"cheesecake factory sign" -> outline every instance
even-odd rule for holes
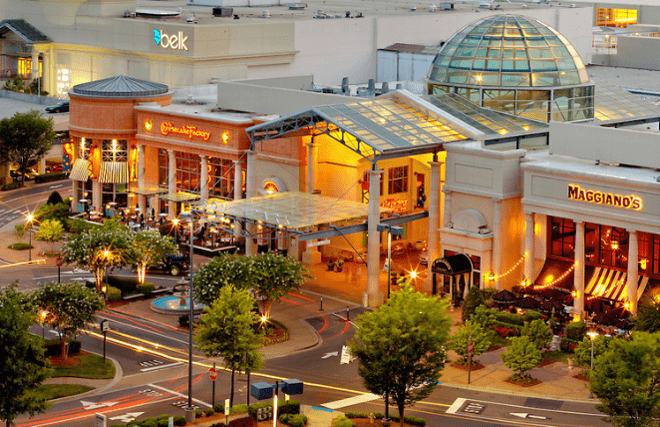
[[[643,202],[641,198],[633,194],[625,195],[604,192],[596,190],[582,188],[578,185],[568,184],[568,200],[576,200],[585,202],[605,205],[627,209],[632,209],[637,211],[641,210],[643,206]]]

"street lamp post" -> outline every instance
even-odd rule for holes
[[[403,228],[396,226],[392,226],[388,224],[377,224],[377,231],[379,232],[388,231],[388,247],[387,270],[388,274],[387,283],[387,297],[389,301],[391,290],[391,265],[392,261],[391,256],[391,239],[392,235],[403,235]]]
[[[47,315],[49,312],[45,310],[42,310],[39,314],[41,318],[42,332],[42,346],[45,347],[45,319]],[[43,357],[45,361],[45,351]]]
[[[31,255],[32,243],[31,245],[32,237],[32,224],[34,217],[32,214],[28,214],[27,217],[27,219],[29,227],[28,234],[29,232],[29,261],[31,261]]]
[[[591,343],[591,355],[590,366],[590,370],[593,371],[593,367],[594,349],[594,342],[596,338],[599,334],[595,331],[591,331],[586,334],[590,337]]]
[[[178,218],[175,218],[171,220],[174,225],[175,237],[175,244],[178,245],[178,224],[180,220]]]
[[[195,411],[192,402],[192,376],[193,339],[193,322],[194,312],[193,289],[193,233],[194,225],[192,212],[186,212],[181,214],[181,219],[190,221],[190,266],[189,303],[189,355],[188,378],[188,402],[185,411],[187,421],[194,422]]]

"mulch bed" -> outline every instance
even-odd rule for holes
[[[468,371],[468,364],[464,364],[456,362],[449,364],[453,367],[461,370]],[[472,362],[471,371],[476,371],[484,368],[486,367],[482,364],[477,362]]]
[[[528,377],[523,380],[524,379],[516,379],[508,378],[504,380],[505,382],[516,385],[526,388],[531,387],[535,385],[537,385],[541,383],[542,382],[532,377]]]
[[[573,378],[587,382],[590,382],[589,374],[587,371],[583,370],[581,370],[581,371],[574,375],[573,374]]]
[[[552,364],[557,362],[557,360],[550,358],[543,358],[540,362],[536,367],[539,368],[545,367]]]
[[[80,361],[77,356],[89,354],[91,353],[82,350],[74,355],[69,354],[67,360],[63,359],[59,356],[52,356],[48,358],[52,365],[55,366],[65,367],[79,365]]]

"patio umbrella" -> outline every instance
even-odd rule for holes
[[[560,301],[554,300],[545,300],[540,303],[540,309],[541,311],[550,313],[553,309],[557,312],[563,311],[563,306],[564,306]]]
[[[531,297],[525,297],[523,298],[518,300],[514,305],[518,308],[527,310],[528,309],[533,309],[538,308],[540,307],[540,303],[538,301]]]
[[[554,300],[558,300],[565,301],[570,295],[571,294],[567,292],[563,292],[555,288],[549,288],[541,291],[540,294],[543,298]]]
[[[620,306],[609,312],[609,313],[616,318],[621,319],[626,319],[630,317],[631,315],[630,311],[623,306]]]
[[[494,295],[492,298],[493,302],[497,303],[498,304],[513,304],[518,298],[511,292],[507,290],[502,290]]]
[[[606,326],[612,326],[617,325],[618,321],[618,319],[608,312],[601,312],[603,313],[596,314],[593,318],[592,320],[594,323]]]

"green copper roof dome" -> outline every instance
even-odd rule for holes
[[[443,47],[435,59],[429,74],[429,83],[452,84],[472,86],[532,87],[562,86],[583,84],[589,81],[583,62],[574,48],[561,34],[545,24],[533,18],[511,15],[494,15],[468,25],[453,36]]]

